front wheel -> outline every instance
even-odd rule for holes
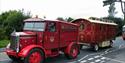
[[[45,56],[44,58],[44,54],[42,50],[38,49],[34,48],[36,49],[33,49],[29,52],[28,57],[27,55],[24,59],[24,63],[43,63]]]
[[[82,49],[83,45],[81,44],[79,45],[80,51]]]
[[[77,45],[72,45],[70,49],[69,48],[69,53],[65,54],[68,59],[73,59],[77,57],[79,53],[79,47],[78,49]]]

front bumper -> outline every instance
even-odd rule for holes
[[[12,56],[19,57],[17,52],[11,49],[7,48],[6,50],[6,54],[9,56]]]

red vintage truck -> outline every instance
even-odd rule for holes
[[[64,53],[66,57],[71,59],[76,58],[79,52],[78,39],[78,25],[71,23],[70,23],[63,21],[44,20],[40,18],[32,18],[24,20],[24,25],[23,32],[13,32],[11,35],[10,43],[7,47],[6,52],[9,57],[13,60],[21,59],[25,62],[23,63],[43,63],[43,62],[46,58],[51,57],[58,56],[60,51],[64,52]]]
[[[79,27],[79,41],[80,47],[81,49],[83,45],[91,46],[95,51],[98,51],[99,47],[103,47],[112,46],[113,44],[112,40],[115,39],[117,32],[117,24],[108,22],[106,22],[98,20],[86,19],[81,18],[77,19],[71,22],[77,24]]]

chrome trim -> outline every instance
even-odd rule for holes
[[[17,52],[19,52],[19,35],[11,35],[11,36],[10,49],[11,49]]]

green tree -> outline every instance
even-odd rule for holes
[[[107,16],[111,17],[114,17],[117,12],[115,12],[115,8],[116,10],[115,5],[115,1],[117,0],[107,0],[103,1],[103,6],[111,5],[109,7],[108,13],[110,14]]]
[[[104,1],[103,2],[103,6],[105,6],[113,4],[116,2],[120,2],[121,4],[121,9],[124,16],[124,22],[123,22],[125,25],[125,7],[124,5],[123,7],[123,2],[125,6],[125,2],[125,1],[119,0],[106,0]],[[114,9],[114,8],[111,7],[111,9]],[[113,11],[114,11],[115,10],[113,10]]]
[[[17,31],[21,31],[23,27],[23,20],[30,17],[30,14],[28,13],[24,13],[24,12],[20,10],[18,11],[14,10],[10,10],[10,11],[5,12],[0,15],[0,32],[1,30],[0,34],[4,34],[2,35],[0,35],[0,39],[4,39],[2,37],[6,36],[6,37],[10,38],[9,37],[11,33],[14,29]]]
[[[58,17],[57,20],[65,21],[66,20],[62,17]]]
[[[67,22],[70,22],[74,20],[73,18],[69,17],[65,19]]]
[[[124,20],[120,18],[114,17],[103,17],[103,19],[106,19],[114,21],[118,26],[117,32],[118,30],[117,36],[121,35],[122,33],[122,26],[124,25],[123,21],[124,23]]]

